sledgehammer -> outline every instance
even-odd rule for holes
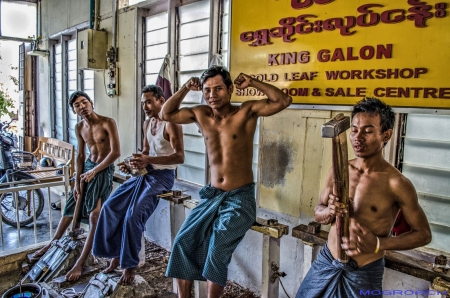
[[[338,196],[341,204],[347,211],[344,215],[344,217],[336,216],[336,223],[338,260],[342,263],[346,263],[349,261],[349,257],[341,247],[343,236],[349,237],[349,180],[348,161],[347,140],[346,131],[350,126],[350,117],[346,117],[341,113],[334,117],[334,118],[322,125],[322,138],[332,138],[332,157],[333,179],[334,183],[333,188],[334,195]]]

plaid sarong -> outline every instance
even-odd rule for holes
[[[182,226],[175,239],[166,274],[169,277],[191,280],[209,280],[222,286],[226,286],[228,266],[231,260],[232,254],[239,243],[255,221],[256,217],[255,185],[252,183],[228,192],[206,185],[199,193],[201,200],[198,206],[194,208]]]
[[[98,200],[101,199],[103,204],[109,196],[112,190],[112,182],[114,171],[114,164],[111,165],[95,175],[95,176],[90,182],[85,185],[84,197],[82,210],[81,217],[81,222],[89,225],[89,215],[93,209],[94,210],[97,205]],[[70,192],[64,209],[63,216],[73,217],[76,204],[76,202],[73,197],[73,191]],[[94,168],[97,164],[93,162],[88,158],[85,162],[83,172],[84,173]]]
[[[383,295],[372,295],[372,293],[382,293],[382,282],[384,270],[384,258],[380,259],[359,268],[355,261],[351,260],[346,265],[334,259],[326,243],[321,250],[318,256],[302,282],[295,298],[323,298],[321,297],[334,298],[381,297]]]

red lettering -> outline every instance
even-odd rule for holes
[[[375,70],[373,69],[369,69],[371,70],[363,70],[363,77],[364,79],[371,78],[369,79],[374,79],[373,74],[372,76],[372,72]]]
[[[381,22],[388,24],[389,24],[399,23],[405,20],[406,18],[405,13],[406,15],[406,11],[402,9],[393,9],[395,10],[390,10],[382,12],[381,15]],[[396,13],[400,14],[393,17],[394,14],[398,14]]]
[[[440,88],[439,91],[439,98],[450,99],[450,88]]]
[[[317,55],[317,60],[320,62],[328,62],[330,59],[330,51],[325,49],[324,50],[320,50]]]
[[[404,79],[407,79],[413,77],[414,72],[413,70],[409,68],[404,68],[406,69],[401,69],[400,72],[400,77]]]
[[[358,16],[356,21],[359,26],[364,27],[374,26],[378,24],[380,20],[380,15],[370,10],[371,7],[384,7],[383,5],[377,4],[365,4],[357,8],[357,11],[363,15]]]
[[[437,98],[436,93],[438,92],[437,88],[424,88],[424,98],[428,98],[429,96],[433,98]]]
[[[371,46],[365,46],[360,49],[360,57],[364,60],[368,60],[372,59],[375,53],[375,49]],[[366,53],[367,51],[367,55]]]
[[[333,96],[334,94],[334,89],[332,88],[326,88],[325,91],[326,89],[325,95],[328,96]]]
[[[349,47],[348,49],[347,47],[347,60],[358,60],[358,57],[357,56],[353,56],[353,48]]]
[[[410,89],[414,91],[414,98],[418,98],[421,90],[423,90],[423,88],[417,88],[414,87]]]
[[[317,4],[327,4],[332,2],[335,0],[302,0],[291,0],[291,7],[295,9],[303,9],[308,7],[312,5],[314,1]]]
[[[301,15],[296,18],[297,22],[299,22],[300,23],[296,25],[295,30],[296,28],[296,33],[303,34],[308,34],[314,31],[314,24],[310,22],[305,18],[312,17],[310,18],[314,18],[318,17],[314,15],[310,15],[306,14],[308,15]]]
[[[356,78],[358,79],[362,79],[361,74],[362,73],[361,70],[352,70],[351,73],[351,79],[355,79]]]
[[[376,73],[376,76],[374,76],[378,79],[385,79],[386,77],[386,70],[384,69],[377,69],[375,73]]]
[[[327,80],[334,80],[338,79],[339,73],[339,71],[325,71]]]
[[[296,54],[298,53],[294,52],[291,52],[293,53],[286,53],[284,59],[285,57],[284,62],[284,64],[295,64],[296,62]]]
[[[248,31],[250,32],[245,32],[240,34],[240,40],[243,42],[249,42],[254,40],[254,32]]]
[[[377,50],[376,59],[382,59],[384,55],[384,58],[392,58],[392,44],[387,44],[386,46],[382,45],[377,45]]]
[[[298,62],[301,63],[308,63],[310,60],[310,53],[307,51],[303,51],[298,53]]]
[[[414,74],[414,78],[418,78],[419,76],[419,75],[427,73],[427,69],[425,68],[415,68]]]
[[[346,70],[342,71],[340,71],[339,76],[339,78],[345,80],[350,78],[350,72]]]
[[[400,71],[396,68],[397,69],[387,69],[387,73],[386,76],[388,79],[393,78],[397,79],[398,77],[398,71]]]
[[[407,0],[408,4],[414,6],[408,9],[408,10],[411,14],[407,15],[407,19],[410,20],[414,21],[416,27],[421,28],[427,27],[426,26],[426,20],[431,18],[434,15],[429,11],[433,8],[432,7],[431,5],[424,5],[424,2],[422,2],[418,0]]]
[[[279,65],[279,63],[277,59],[279,55],[280,54],[269,54],[268,57],[268,65],[271,66],[275,65]]]
[[[394,87],[387,87],[386,90],[386,97],[397,97],[397,92],[396,94],[397,89]]]
[[[335,97],[340,96],[345,96],[345,92],[344,92],[343,88],[337,88],[336,92],[334,94]]]
[[[403,97],[408,98],[410,97],[410,92],[409,88],[398,88],[398,97],[401,98]]]
[[[435,10],[436,8],[435,17],[438,18],[442,18],[446,16],[447,15],[446,12],[447,4],[445,3],[439,3],[435,4]]]
[[[269,30],[265,29],[261,29],[263,30],[258,30],[254,32],[254,39],[256,39],[257,40],[250,44],[250,46],[255,46],[268,45],[273,43],[269,41]]]
[[[336,48],[331,59],[332,62],[337,61],[335,60],[345,61],[345,59],[341,48]]]
[[[386,90],[383,88],[375,88],[374,91],[374,95],[377,97],[384,97],[385,95],[384,91]]]
[[[356,96],[358,97],[367,95],[366,94],[366,88],[364,87],[360,88],[356,88]]]

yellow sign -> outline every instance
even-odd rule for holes
[[[449,4],[430,0],[356,0],[247,0],[232,2],[232,14],[230,70],[233,78],[242,72],[279,87],[292,96],[294,103],[345,105],[353,104],[364,96],[375,96],[393,106],[406,107],[421,107],[450,108],[450,27]],[[262,95],[255,89],[236,90],[232,101],[242,102]]]

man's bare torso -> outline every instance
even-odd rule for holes
[[[87,145],[90,153],[89,158],[92,162],[97,163],[102,162],[111,151],[110,142],[110,137],[106,127],[110,118],[99,116],[99,121],[95,123],[89,123],[84,120],[79,123],[80,129],[80,134],[83,139]]]
[[[257,117],[250,115],[250,110],[249,105],[243,104],[240,107],[234,106],[233,112],[222,119],[214,116],[212,109],[206,106],[198,106],[196,112],[197,120],[203,135],[206,147],[211,173],[211,185],[222,190],[229,191],[253,182],[252,162],[253,152],[253,140],[257,122]]]
[[[349,196],[351,201],[350,208],[350,229],[357,222],[369,229],[375,235],[381,237],[385,237],[389,236],[400,207],[396,204],[395,195],[392,190],[391,184],[400,174],[395,168],[387,164],[379,170],[367,173],[360,172],[355,166],[355,159],[349,162],[349,177],[350,181]],[[359,266],[363,266],[376,260],[383,256],[383,251],[376,254],[363,254],[352,258],[357,262]],[[335,223],[331,227],[328,238],[328,246],[334,258],[338,258],[336,239],[336,228]]]

